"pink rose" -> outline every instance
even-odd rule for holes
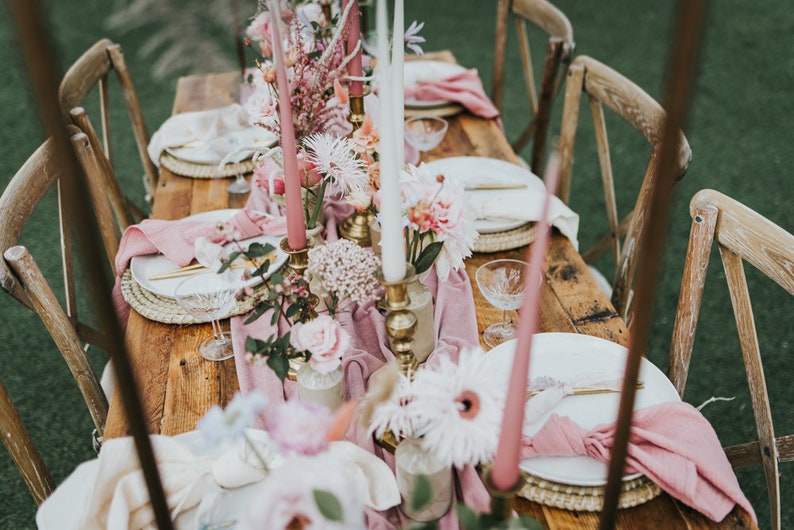
[[[312,368],[321,373],[328,373],[338,368],[343,355],[350,346],[350,336],[337,321],[327,315],[321,315],[309,322],[295,324],[292,329],[290,340],[291,345],[298,350],[311,352],[310,364]]]
[[[301,152],[298,155],[298,171],[301,176],[301,185],[305,187],[311,187],[319,184],[322,179],[322,175],[316,170],[316,165],[306,158],[305,153]]]
[[[259,163],[253,171],[254,180],[257,186],[273,194],[283,195],[285,191],[284,176],[282,170],[272,158],[266,158]]]

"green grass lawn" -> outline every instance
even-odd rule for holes
[[[794,113],[794,51],[791,37],[794,21],[789,0],[769,0],[759,3],[724,0],[712,1],[700,56],[700,66],[685,131],[692,147],[693,161],[686,176],[675,189],[648,358],[665,369],[689,227],[688,201],[699,188],[714,188],[738,199],[788,230],[794,229],[794,209],[786,205],[792,196],[788,174],[794,162],[790,121]],[[181,1],[181,9],[193,8],[193,15],[177,16],[178,11],[167,12],[168,24],[108,26],[108,18],[126,2],[91,0],[44,1],[51,31],[40,43],[51,42],[61,65],[66,66],[101,36],[112,38],[124,47],[151,133],[169,116],[177,77],[186,69],[155,76],[152,71],[158,54],[142,55],[151,35],[165,31],[183,46],[176,64],[196,64],[195,57],[210,57],[209,49],[220,51],[230,69],[235,66],[234,49],[229,36],[219,29],[215,9],[225,10],[228,2],[205,3],[198,12],[194,3]],[[2,377],[58,482],[62,481],[78,462],[92,457],[90,418],[63,362],[38,318],[5,296],[0,298]],[[605,0],[599,3],[556,0],[573,24],[577,53],[592,56],[614,67],[663,103],[670,41],[674,28],[676,2]],[[713,396],[735,397],[734,401],[719,401],[703,409],[726,444],[749,440],[755,431],[724,275],[714,252],[687,390],[687,400],[696,405]],[[452,49],[461,64],[478,69],[489,92],[496,2],[477,0],[406,1],[407,20],[425,20],[426,50]],[[0,26],[0,63],[5,78],[0,93],[0,110],[5,126],[0,129],[0,180],[4,187],[14,172],[44,139],[24,64],[7,6],[3,3]],[[787,323],[794,311],[790,295],[753,271],[748,273],[779,433],[794,432],[794,389],[788,384],[794,329]],[[583,218],[580,236],[583,247],[593,239],[592,227],[605,223],[592,132],[585,127],[577,139],[572,206]],[[34,528],[35,506],[7,453],[0,450],[0,529]],[[638,182],[648,154],[632,132],[618,127],[611,135],[615,174]],[[520,67],[513,53],[503,119],[509,136],[517,131],[510,117],[524,112]],[[117,147],[124,187],[143,204],[143,190],[132,140]],[[58,244],[57,234],[47,223],[55,210],[55,197],[49,197],[44,210],[28,233],[39,256]],[[756,508],[763,527],[768,527],[768,508],[761,469],[738,471],[744,489]],[[794,489],[791,464],[783,465],[783,499],[790,498]],[[794,507],[785,507],[783,527],[794,527]],[[254,1],[240,1],[243,14],[254,13]],[[555,107],[551,133],[559,129],[560,105]],[[54,258],[42,260],[45,271],[58,269]],[[101,354],[95,355],[98,367],[103,361]]]

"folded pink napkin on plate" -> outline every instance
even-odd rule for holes
[[[499,117],[499,112],[485,93],[483,86],[476,69],[470,69],[443,79],[422,81],[413,86],[405,87],[405,98],[414,98],[421,101],[438,100],[445,100],[458,103],[474,114],[489,119]]]
[[[216,243],[225,242],[226,235],[217,229],[218,222],[188,219],[168,220],[146,219],[139,224],[128,227],[123,234],[115,261],[117,277],[113,292],[114,303],[118,316],[122,323],[126,323],[129,313],[129,307],[121,294],[120,281],[133,256],[157,253],[161,253],[180,267],[190,264],[194,257],[194,243],[197,238],[203,236]],[[241,238],[249,238],[264,234],[280,235],[286,233],[286,221],[284,217],[279,217],[249,209],[242,209],[237,212],[225,223],[231,231],[238,233]]]
[[[626,465],[626,473],[642,473],[672,496],[716,521],[721,521],[737,503],[755,519],[753,508],[742,492],[732,468],[711,425],[696,408],[686,402],[668,402],[634,411]],[[557,456],[586,455],[603,462],[608,462],[614,441],[615,423],[600,425],[589,431],[566,417],[553,414],[536,435],[523,439],[522,458],[529,458],[540,455]]]

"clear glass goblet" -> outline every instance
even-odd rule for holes
[[[219,323],[219,319],[226,317],[235,305],[235,294],[239,288],[238,284],[232,282],[227,274],[219,274],[212,272],[198,274],[190,277],[181,282],[176,288],[174,294],[176,301],[181,307],[198,321],[212,323],[213,337],[202,342],[199,347],[199,353],[205,359],[213,361],[220,361],[230,358],[233,354],[231,338],[225,335]]]
[[[491,261],[479,267],[475,274],[476,283],[482,294],[491,305],[503,310],[503,320],[489,326],[483,331],[483,339],[486,344],[492,347],[516,337],[516,328],[511,317],[511,312],[521,308],[525,291],[524,284],[525,272],[527,265],[524,261],[508,259],[501,259]]]
[[[421,152],[430,151],[441,143],[448,129],[448,124],[446,120],[436,117],[414,117],[405,121],[405,139],[408,143]]]

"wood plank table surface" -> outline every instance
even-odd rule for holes
[[[147,320],[132,310],[126,336],[150,432],[172,435],[195,429],[198,419],[214,404],[225,406],[239,388],[234,361],[207,362],[198,355],[198,345],[211,334],[210,325],[176,326]],[[568,240],[555,231],[551,239],[546,266],[539,331],[573,332],[596,336],[628,347],[629,339],[627,328],[593,278],[581,257]],[[248,195],[230,195],[225,188],[232,180],[184,178],[163,169],[154,196],[152,218],[177,219],[209,210],[243,207]],[[663,493],[653,501],[618,512],[617,528],[626,529],[734,529],[757,528],[750,516],[736,507],[721,524],[715,523]],[[464,155],[498,158],[518,162],[497,122],[463,113],[449,119],[449,130],[442,144],[422,156],[423,160]],[[239,101],[240,73],[226,73],[183,77],[178,81],[173,113],[220,107]],[[517,509],[536,518],[548,529],[598,528],[598,513],[553,508],[518,498]],[[499,258],[526,259],[527,247],[498,253],[476,254],[466,261],[467,273],[472,280],[479,331],[500,319],[501,313],[485,301],[473,281],[474,272],[482,263]],[[115,393],[111,403],[105,433],[108,438],[129,435],[119,393]],[[425,55],[427,59],[455,61],[449,51]]]

